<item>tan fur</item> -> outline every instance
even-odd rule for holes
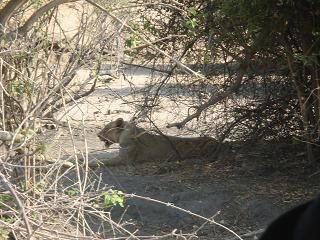
[[[182,160],[188,158],[212,158],[219,144],[215,139],[208,137],[204,137],[186,138],[153,134],[143,129],[138,127],[133,123],[124,121],[122,118],[118,118],[118,119],[107,124],[98,134],[101,141],[104,141],[107,148],[114,143],[119,143],[120,146],[119,155],[114,158],[97,161],[90,161],[88,166],[106,165],[133,164],[139,162],[159,161]]]

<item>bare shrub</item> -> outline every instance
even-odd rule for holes
[[[109,209],[104,199],[104,194],[113,197],[114,193],[109,193],[106,187],[92,183],[88,175],[88,167],[83,167],[83,162],[79,162],[76,156],[78,150],[74,147],[75,163],[71,164],[61,159],[63,154],[55,158],[48,156],[55,134],[47,136],[45,123],[49,121],[59,127],[62,123],[60,119],[55,119],[55,112],[66,112],[68,104],[75,104],[80,99],[94,91],[97,81],[105,76],[115,78],[109,71],[101,72],[101,65],[106,62],[112,70],[117,70],[123,49],[121,37],[122,27],[105,14],[97,13],[94,8],[84,2],[60,5],[71,1],[30,2],[26,1],[5,1],[0,7],[1,41],[0,46],[1,118],[0,125],[2,130],[0,136],[2,141],[1,162],[1,208],[5,210],[1,218],[1,232],[10,229],[12,234],[24,239],[81,239],[81,236],[97,235],[86,222],[86,212],[108,223],[112,221],[104,209]],[[75,172],[72,185],[65,187],[66,177]],[[64,134],[72,135],[72,125],[64,123],[64,127],[69,127],[70,131]],[[121,229],[121,224],[117,223],[112,227]],[[82,73],[87,73],[85,79]],[[118,196],[119,202],[123,196]],[[64,159],[71,158],[64,155]]]

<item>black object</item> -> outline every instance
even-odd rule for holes
[[[259,240],[320,240],[320,198],[316,198],[318,199],[313,200],[294,208],[287,212],[282,215],[277,219],[269,226]]]

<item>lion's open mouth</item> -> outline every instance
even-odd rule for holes
[[[98,135],[99,139],[104,142],[104,143],[107,148],[110,148],[108,147],[114,143],[112,142],[107,138],[99,134]]]

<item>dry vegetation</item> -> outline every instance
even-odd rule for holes
[[[143,199],[171,207],[205,221],[204,225],[188,234],[174,231],[157,236],[135,236],[135,225],[122,219],[115,221],[111,216],[110,207],[123,206],[126,198],[143,198],[138,196],[111,189],[87,165],[92,145],[99,149],[99,144],[87,144],[95,141],[87,122],[104,111],[108,119],[121,114],[157,131],[165,131],[181,135],[211,135],[222,141],[231,140],[252,142],[265,141],[307,142],[307,158],[315,163],[319,137],[319,56],[313,54],[319,47],[317,23],[312,34],[295,22],[283,24],[285,16],[280,17],[281,11],[273,16],[278,22],[280,35],[289,32],[280,45],[272,48],[270,42],[262,42],[266,38],[261,27],[253,24],[251,8],[241,13],[246,17],[235,15],[231,0],[225,5],[217,1],[142,1],[8,0],[0,2],[0,133],[1,146],[0,165],[0,239],[100,239],[104,237],[118,239],[193,239],[206,224],[212,224],[232,234],[235,239],[243,239],[234,232],[211,218],[207,218],[167,203],[147,198]],[[75,116],[75,112],[80,113],[86,97],[98,89],[110,91],[104,105],[123,104],[122,112],[111,112],[106,108]],[[138,83],[133,81],[123,67],[136,65],[152,71],[148,79]],[[126,93],[122,93],[113,87],[112,82],[123,83],[120,88]],[[293,7],[286,4],[281,0],[284,7]],[[318,19],[320,13],[312,13]],[[258,233],[253,230],[250,236]],[[259,18],[256,23],[264,22]]]
[[[88,173],[88,167],[77,159],[76,141],[73,137],[74,127],[69,123],[66,105],[76,104],[77,100],[92,93],[98,80],[102,80],[101,64],[107,62],[117,69],[122,50],[121,37],[121,24],[114,21],[105,14],[97,13],[92,6],[83,2],[79,3],[59,5],[70,1],[7,1],[2,3],[1,18],[2,31],[1,38],[1,137],[2,141],[1,164],[1,236],[6,239],[9,233],[19,239],[83,239],[93,239],[96,234],[87,223],[88,215],[94,217],[107,224],[111,232],[126,232],[119,223],[113,223],[107,211],[113,205],[122,204],[123,194],[108,189],[101,183],[91,182]],[[69,148],[62,143],[57,131],[47,131],[52,127],[59,128],[62,123],[67,130],[63,133],[71,143]],[[75,155],[73,163],[60,160],[63,156],[66,160]],[[64,121],[54,117],[57,112],[62,113]],[[86,78],[81,76],[84,71],[89,72]],[[67,179],[74,173],[73,181]]]

